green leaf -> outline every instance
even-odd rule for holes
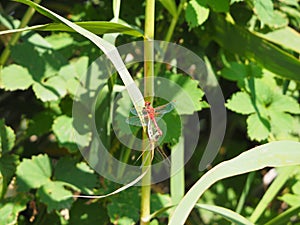
[[[132,188],[126,190],[111,198],[111,202],[107,206],[108,214],[110,218],[111,223],[117,223],[121,225],[134,224],[139,220],[139,216],[140,198],[139,193],[138,195],[139,189],[136,187],[130,187]]]
[[[185,15],[186,20],[190,28],[193,28],[198,26],[202,24],[208,19],[209,13],[209,9],[203,4],[201,0],[190,0],[186,8]]]
[[[110,33],[121,33],[129,35],[136,37],[142,37],[144,33],[140,30],[136,28],[118,23],[106,21],[84,21],[74,23],[96,34],[100,35]],[[61,23],[49,23],[51,24],[46,24],[33,26],[20,29],[9,30],[3,31],[0,32],[0,35],[13,33],[31,30],[48,31],[56,31],[75,32],[77,31],[75,31],[66,25]],[[20,2],[31,5],[33,8],[34,6],[29,3],[25,1],[20,0],[19,2]],[[50,13],[49,15],[48,13],[47,17],[52,17],[53,20],[58,20],[53,18]]]
[[[231,98],[232,99],[227,100],[226,107],[231,110],[233,111],[241,114],[246,115],[256,112],[250,97],[247,93],[243,92],[238,92],[234,94],[233,94]]]
[[[97,177],[94,173],[87,165],[85,162],[76,163],[76,161],[70,158],[64,157],[66,158],[61,158],[58,162],[55,168],[54,176],[57,180],[65,182],[73,185],[74,186],[83,193],[86,194],[91,194],[93,193],[92,189],[96,186],[97,186]]]
[[[156,96],[163,96],[170,101],[175,101],[175,107],[177,111],[180,115],[184,114],[187,115],[191,115],[196,111],[200,111],[203,105],[202,102],[202,97],[204,96],[204,92],[199,88],[199,81],[193,80],[190,76],[186,76],[181,74],[175,74],[167,72],[161,77],[169,79],[168,82],[164,80],[156,79],[157,82],[155,86],[156,88]],[[180,89],[177,88],[180,87]]]
[[[254,0],[254,10],[256,13],[258,17],[263,23],[268,24],[272,22],[274,10],[273,9],[273,4],[272,0]]]
[[[68,224],[69,225],[79,225],[77,224],[84,225],[88,225],[95,224],[99,223],[100,220],[102,224],[109,224],[109,218],[107,214],[107,208],[102,205],[101,201],[91,202],[90,201],[87,205],[87,201],[85,200],[78,199],[72,206],[70,212],[70,218]]]
[[[68,190],[67,190],[63,187],[69,185],[64,182],[56,181],[51,181],[49,180],[45,183],[38,189],[37,194],[41,202],[42,202],[47,205],[47,211],[50,212],[53,210],[60,210],[65,208],[69,209],[70,208],[72,203],[73,203],[73,199],[71,198],[66,198],[66,196],[71,196],[72,192]]]
[[[188,192],[177,206],[170,220],[169,225],[183,225],[192,209],[196,204],[198,200],[206,190],[218,181],[227,178],[257,170],[267,167],[276,167],[296,165],[300,165],[300,143],[291,141],[280,141],[276,142],[272,142],[249,150],[230,160],[222,162],[210,170],[196,182],[196,183]]]
[[[40,155],[36,156],[33,156],[32,159],[23,159],[23,160],[17,168],[17,173],[16,171],[18,189],[21,191],[27,191],[32,188],[38,188],[47,183],[50,179],[52,168],[51,170],[51,165],[49,157],[46,155]]]
[[[243,64],[238,63],[236,62],[232,62],[231,64],[230,62],[230,67],[225,67],[225,68],[221,70],[221,76],[229,80],[233,81],[237,81],[242,80],[248,75],[247,72],[246,66]]]
[[[27,204],[30,199],[28,196],[23,193],[21,193],[14,197],[9,198],[5,199],[2,201],[0,201],[0,216],[1,214],[0,220],[0,224],[11,225],[17,224],[18,219],[19,217],[19,213],[26,209],[27,205]]]
[[[199,208],[204,209],[208,211],[212,212],[223,217],[229,221],[235,224],[242,225],[255,225],[252,223],[244,217],[237,213],[229,209],[218,206],[203,204],[196,204],[195,206]]]
[[[214,0],[207,0],[207,4],[211,7],[213,11],[218,12],[229,12],[229,7],[230,3],[229,0],[216,1]]]
[[[51,128],[54,120],[55,114],[49,111],[42,111],[34,116],[29,122],[27,131],[27,135],[29,136],[33,135],[40,136],[46,133],[51,131]]]
[[[287,112],[295,114],[299,114],[300,112],[300,107],[297,101],[291,97],[290,96],[277,94],[278,95],[275,95],[271,104],[269,107],[270,110],[275,111],[283,112]]]
[[[34,82],[31,75],[29,73],[27,69],[21,66],[14,64],[4,67],[4,68],[1,73],[1,88],[2,88],[9,91],[21,90],[25,90],[29,88]]]
[[[281,12],[277,10],[274,10],[274,8],[272,0],[255,0],[254,3],[254,9],[258,17],[262,22],[264,24],[266,24],[273,28],[278,28],[283,27],[288,25],[288,20],[285,15]]]
[[[6,126],[4,120],[2,119],[0,119],[0,155],[1,155],[10,151],[14,147],[15,143],[16,136],[15,136],[14,132],[11,127]]]
[[[154,212],[172,205],[170,196],[168,195],[170,194],[164,194],[156,193],[151,195],[151,213],[155,213]],[[169,215],[169,213],[167,211],[159,215],[158,218],[163,217],[168,217]]]
[[[280,49],[272,44],[253,34],[243,28],[226,21],[222,16],[212,15],[212,19],[213,25],[211,26],[214,30],[212,36],[215,41],[221,46],[232,53],[237,54],[241,57],[246,57],[256,62],[266,69],[285,79],[290,79],[300,81],[300,76],[298,76],[298,71],[300,71],[300,61],[295,57],[287,52]]]
[[[287,134],[292,132],[293,125],[294,119],[291,115],[283,112],[273,110],[269,112],[271,124],[271,129],[272,133],[276,135],[279,134]]]
[[[34,83],[32,88],[33,88],[34,93],[35,93],[37,98],[42,100],[43,102],[50,101],[55,101],[59,99],[59,94],[51,87],[44,85],[39,84],[41,83]]]
[[[177,8],[175,0],[160,0],[161,4],[166,8],[164,9],[167,9],[172,16],[175,17],[177,16]]]
[[[300,53],[300,34],[295,30],[290,27],[285,27],[283,28],[274,30],[265,34],[256,32],[255,34],[269,41],[282,46],[283,47],[289,49],[298,53]]]
[[[0,197],[4,196],[8,187],[8,185],[13,177],[15,173],[17,165],[19,164],[19,158],[17,155],[13,155],[5,154],[0,159]]]
[[[54,134],[55,134],[58,140],[60,145],[66,147],[71,151],[77,151],[79,147],[80,148],[88,146],[91,140],[91,135],[92,135],[90,130],[89,127],[84,127],[87,124],[83,123],[89,119],[87,118],[82,118],[81,123],[83,127],[78,126],[74,127],[73,120],[74,119],[65,115],[61,115],[63,116],[57,117],[54,121],[53,126],[52,126]]]
[[[288,193],[284,194],[281,198],[280,196],[280,200],[281,200],[287,203],[288,205],[293,206],[299,205],[300,199],[300,195],[290,194],[292,193]]]
[[[247,131],[249,136],[251,140],[255,140],[260,141],[267,139],[269,135],[270,131],[270,126],[269,122],[265,119],[258,116],[258,114],[251,114],[247,119]]]

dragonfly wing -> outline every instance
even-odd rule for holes
[[[155,113],[158,114],[162,114],[162,115],[167,113],[173,110],[174,108],[174,103],[172,102],[169,103],[155,108]]]
[[[138,114],[135,108],[134,107],[130,109],[130,111],[133,115],[138,116]],[[145,109],[142,110],[143,115],[147,115],[147,113]]]
[[[131,125],[138,126],[142,126],[140,119],[138,116],[134,116],[126,118],[126,123],[130,124]],[[144,118],[146,125],[148,124],[147,121],[148,121],[147,118]]]

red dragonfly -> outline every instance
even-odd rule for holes
[[[157,123],[165,114],[173,110],[174,108],[174,104],[173,102],[153,108],[151,105],[151,103],[146,101],[145,104],[143,111],[142,111],[145,123],[148,128],[148,134],[151,140],[153,138],[154,140],[163,135],[163,133],[159,127]],[[131,113],[135,115],[136,116],[128,117],[126,120],[127,123],[131,125],[138,126],[142,126],[140,119],[135,108],[130,109]],[[151,124],[153,124],[156,131],[157,132],[153,134],[152,128]],[[157,137],[153,136],[156,135]]]

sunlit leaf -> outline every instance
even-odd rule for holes
[[[28,89],[34,82],[31,75],[29,73],[27,69],[19,65],[13,64],[12,65],[5,67],[4,68],[1,72],[1,88],[11,91]]]
[[[23,159],[23,160],[17,168],[17,173],[16,171],[18,189],[21,191],[27,191],[32,188],[38,188],[47,183],[50,179],[52,168],[51,170],[51,165],[49,157],[46,155],[39,155],[37,156],[33,156],[32,159]]]
[[[236,157],[230,160],[222,162],[207,172],[195,184],[184,197],[176,208],[169,223],[171,225],[183,225],[194,206],[205,191],[212,185],[218,181],[226,178],[261,169],[265,167],[277,167],[295,165],[300,165],[300,142],[284,141],[278,141],[259,146],[243,153]]]
[[[85,162],[78,163],[74,160],[70,158],[63,158],[61,159],[60,159],[55,167],[55,171],[54,176],[57,180],[72,184],[73,185],[84,194],[93,194],[92,190],[97,184],[97,177],[93,172],[87,165]]]
[[[73,118],[63,115],[64,116],[57,117],[54,122],[53,125],[53,131],[56,136],[58,140],[60,145],[63,146],[67,147],[70,151],[75,151],[79,148],[87,146],[90,142],[91,138],[91,132],[89,129],[82,127],[74,127],[73,120]],[[88,120],[88,118],[83,118],[82,122]],[[84,123],[81,124],[84,125]]]
[[[42,185],[43,186],[38,189],[37,194],[40,200],[47,205],[47,211],[50,212],[53,210],[58,210],[66,208],[70,208],[71,204],[73,203],[73,199],[69,198],[66,198],[66,196],[70,196],[72,194],[71,191],[67,190],[63,187],[67,186],[67,184],[63,182],[57,181],[49,181]]]
[[[13,147],[15,143],[15,138],[16,140],[15,134],[11,127],[5,125],[5,123],[3,119],[1,119],[0,122],[0,153],[3,154],[9,152]]]
[[[27,204],[30,199],[27,195],[23,194],[22,194],[17,195],[17,196],[5,199],[1,201],[0,202],[0,216],[1,214],[0,220],[0,224],[11,225],[17,224],[18,217],[21,211],[25,210],[27,206]]]
[[[193,28],[198,26],[202,24],[207,20],[209,13],[210,9],[206,6],[205,6],[204,2],[200,0],[191,0],[188,4],[185,12],[185,16],[186,20],[188,23],[190,28]]]

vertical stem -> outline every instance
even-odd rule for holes
[[[155,10],[155,0],[146,0],[145,23],[145,30],[144,53],[144,95],[147,101],[151,102],[154,95],[154,73],[153,50],[153,44],[152,40],[154,39],[154,32]],[[149,220],[150,210],[151,188],[151,167],[147,173],[142,179],[141,196],[141,208],[140,225],[148,225],[150,221]],[[146,171],[149,166],[151,166],[152,159],[151,155],[154,150],[153,146],[151,144],[150,150],[145,152],[142,159],[143,163],[143,172]],[[144,133],[142,138],[146,139],[148,134]],[[146,151],[146,146],[143,146]]]
[[[21,35],[21,32],[20,32],[13,34],[8,44],[2,53],[0,57],[0,65],[1,67],[4,66],[10,54],[10,48],[16,44],[19,39]],[[29,22],[35,11],[36,10],[30,7],[31,8],[28,8],[21,21],[19,28],[24,28]],[[39,4],[42,1],[40,0],[35,0],[34,2]]]

